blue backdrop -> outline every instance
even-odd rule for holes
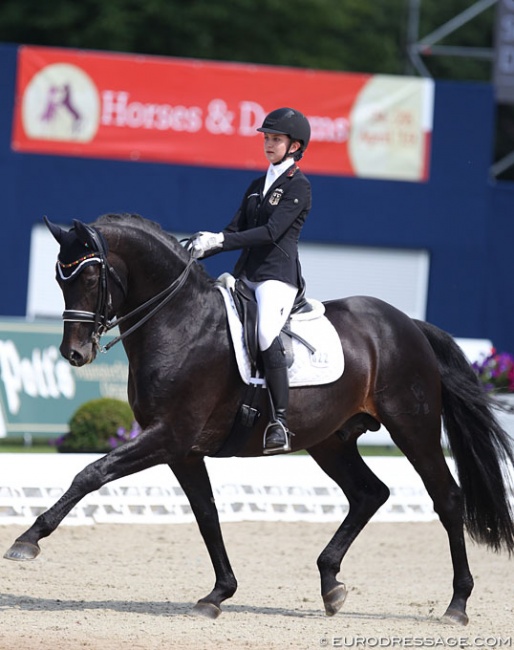
[[[514,241],[514,184],[492,182],[489,177],[493,146],[495,110],[493,88],[487,84],[436,82],[434,125],[430,181],[424,184],[309,175],[313,186],[314,207],[303,231],[303,240],[372,246],[428,249],[431,257],[427,320],[460,337],[490,338],[498,349],[514,351],[514,315],[509,301],[514,294],[514,275],[511,270],[511,246]],[[164,228],[175,231],[218,230],[231,219],[242,193],[256,172],[21,154],[10,150],[17,47],[0,44],[0,200],[2,220],[0,251],[2,282],[0,314],[10,316],[25,315],[31,227],[46,214],[53,220],[69,224],[74,217],[89,222],[105,212],[136,212],[161,223]],[[230,268],[231,260],[224,256],[209,263],[213,273]]]

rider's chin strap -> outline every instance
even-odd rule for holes
[[[295,141],[289,138],[289,144],[286,152],[281,160],[274,164],[274,166],[280,165],[282,163],[289,157],[293,158],[296,163],[303,157],[303,153],[302,146],[294,152],[290,151],[292,145]]]

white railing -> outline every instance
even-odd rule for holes
[[[348,503],[341,491],[308,456],[285,456],[270,458],[246,459],[206,459],[221,520],[228,522],[247,520],[340,522],[347,513]],[[180,523],[194,521],[188,502],[172,472],[165,466],[159,466],[113,482],[85,497],[63,521],[67,524],[118,523]],[[81,454],[0,454],[0,524],[31,524],[36,517],[54,503],[69,486],[75,474],[98,456]],[[389,486],[392,495],[375,517],[375,521],[425,521],[435,519],[432,503],[418,475],[405,458],[367,457],[366,462],[375,474]]]

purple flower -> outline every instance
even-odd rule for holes
[[[132,424],[130,431],[128,431],[123,427],[118,428],[115,436],[111,436],[108,441],[109,446],[113,449],[128,441],[137,437],[141,432],[141,428],[135,420]]]
[[[503,352],[498,353],[493,347],[489,355],[482,355],[481,359],[473,363],[472,367],[476,373],[480,382],[484,387],[487,392],[514,392],[514,355]]]

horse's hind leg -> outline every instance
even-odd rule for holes
[[[417,430],[411,427],[407,435],[401,435],[402,428],[384,421],[394,441],[409,460],[420,476],[433,502],[434,509],[447,533],[448,537],[454,576],[453,581],[453,593],[451,601],[443,617],[445,621],[461,625],[467,625],[466,605],[474,585],[468,562],[464,534],[463,502],[460,489],[450,471],[444,457],[440,442],[440,428],[439,421],[431,426],[426,422],[424,427],[419,426]]]
[[[373,474],[360,455],[355,440],[344,442],[336,435],[307,450],[321,468],[341,487],[349,502],[349,511],[343,522],[319,557],[317,562],[321,580],[321,592],[327,616],[331,616],[337,613],[343,604],[347,594],[345,585],[337,580],[342,560],[352,543],[371,518],[389,497],[389,488]]]

